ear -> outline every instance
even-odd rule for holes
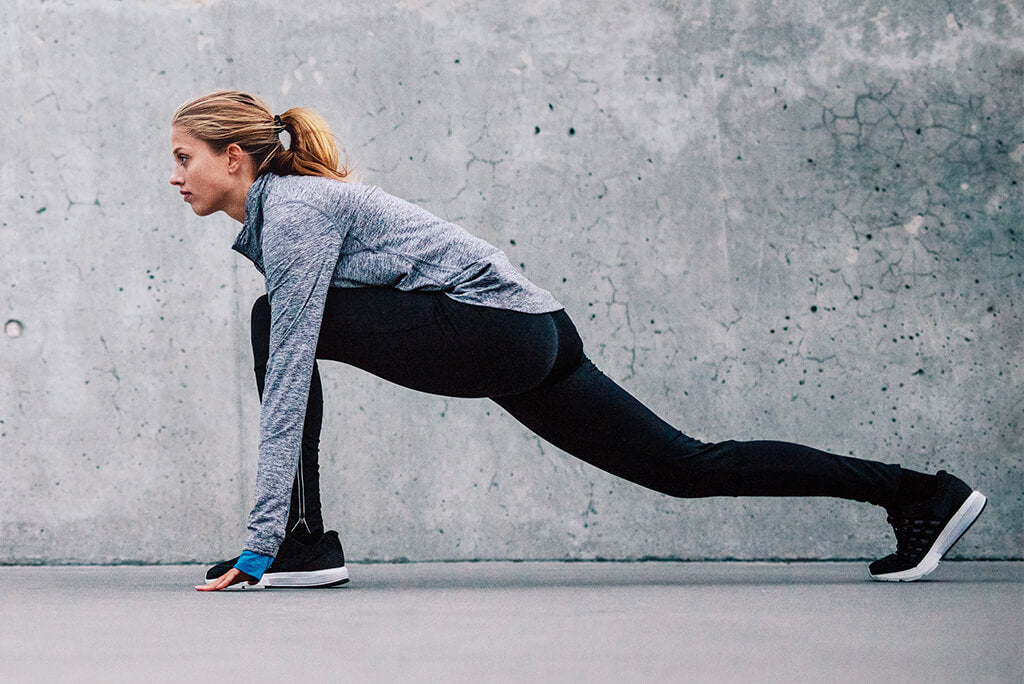
[[[237,143],[230,143],[224,151],[227,162],[227,170],[231,173],[236,173],[243,168],[247,156]]]

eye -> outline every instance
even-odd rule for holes
[[[177,158],[178,161],[182,164],[184,164],[187,160],[187,156],[183,154],[179,154]]]

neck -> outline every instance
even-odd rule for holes
[[[255,179],[247,176],[245,180],[238,183],[232,192],[227,204],[223,210],[232,218],[240,223],[244,223],[246,215],[246,203],[248,192]]]

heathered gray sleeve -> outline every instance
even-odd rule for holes
[[[312,371],[325,301],[344,235],[344,228],[319,210],[301,201],[268,202],[264,207],[262,238],[266,282],[271,311],[270,349],[260,416],[260,440],[254,504],[248,520],[248,538],[244,549],[274,557],[284,536],[294,476],[301,447],[301,439]]]

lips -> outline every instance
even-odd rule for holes
[[[188,192],[181,192],[182,197],[185,202],[189,202],[192,198],[192,193]]]

